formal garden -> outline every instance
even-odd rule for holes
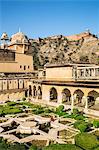
[[[2,139],[1,137],[0,142],[0,149],[3,150],[99,150],[99,141],[96,136],[91,134],[85,133],[81,133],[76,136],[75,137],[75,145],[71,144],[54,144],[41,148],[36,147],[38,146],[32,145],[29,147],[27,147],[27,144],[22,144],[16,143],[12,144],[7,142],[7,141]]]
[[[59,123],[63,124],[67,123],[68,125],[69,121],[66,120],[66,122],[64,121],[60,121],[61,119],[65,120],[66,118],[69,119],[74,120],[74,122],[70,122],[70,123],[70,127],[74,128],[76,131],[76,129],[79,131],[77,135],[76,134],[74,138],[75,140],[75,144],[69,144],[71,143],[65,144],[61,144],[55,143],[57,144],[51,144],[48,146],[41,147],[36,145],[34,145],[27,143],[23,144],[15,143],[10,143],[2,138],[0,138],[0,150],[14,150],[12,149],[19,150],[64,150],[99,150],[99,121],[98,119],[94,119],[87,116],[82,112],[81,113],[78,109],[74,109],[72,113],[70,113],[70,111],[65,109],[63,105],[60,105],[60,106],[56,108],[47,106],[44,106],[36,104],[31,103],[25,100],[25,98],[24,97],[23,101],[13,102],[9,102],[9,101],[4,104],[1,104],[0,107],[0,123],[5,122],[8,115],[10,116],[17,117],[15,116],[25,117],[29,114],[41,116],[46,118],[47,117],[51,118],[52,123],[55,120],[59,119]],[[5,116],[5,119],[1,119],[4,118]]]

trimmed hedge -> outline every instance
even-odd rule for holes
[[[6,110],[6,107],[3,111],[3,112],[5,115],[8,114],[13,114],[22,113],[23,111],[19,108],[7,108]]]
[[[63,105],[59,105],[56,109],[55,114],[60,115],[58,116],[63,116],[67,113],[65,112],[64,111],[64,106]]]
[[[18,103],[12,101],[11,102],[7,102],[7,105],[10,106],[14,106]]]
[[[74,145],[70,144],[52,144],[54,145],[50,145],[48,146],[43,148],[42,150],[82,150],[82,149]]]
[[[75,108],[73,110],[73,115],[79,114],[79,110]]]
[[[6,143],[8,142],[2,138],[0,138],[0,150],[26,150],[26,148],[24,144],[14,143],[15,144],[10,143]]]
[[[37,150],[37,147],[33,145],[31,146],[30,146],[29,150]]]
[[[80,130],[80,132],[86,132],[87,130],[88,129],[93,125],[89,123],[81,120],[79,120],[74,123],[74,127]]]
[[[85,122],[81,121],[78,121],[74,123],[74,127],[78,129],[82,132],[85,132],[87,128],[87,124]]]
[[[60,112],[61,110],[61,113],[64,109],[64,106],[63,105],[59,105],[56,109],[56,111]]]
[[[99,128],[99,120],[94,120],[93,122],[93,126],[96,128]]]
[[[93,150],[99,150],[99,145],[98,147]]]
[[[96,137],[96,136],[91,134],[85,133],[81,133],[75,136],[75,144],[85,150],[91,150],[97,148],[99,146],[99,142]]]
[[[14,114],[23,112],[23,111],[20,107],[15,104],[15,102],[9,102],[8,104],[1,107],[0,108],[0,116],[3,116],[7,114]]]

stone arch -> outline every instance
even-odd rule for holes
[[[17,80],[18,84],[18,90],[20,88],[19,84],[19,80]]]
[[[69,89],[66,88],[62,90],[62,103],[70,103],[71,95],[71,93]]]
[[[28,90],[25,90],[25,97],[29,96],[28,95]]]
[[[34,84],[33,89],[33,97],[35,98],[37,95],[36,86]]]
[[[50,90],[50,101],[57,102],[58,96],[58,94],[56,88],[52,87]]]
[[[29,87],[29,96],[32,96],[32,88],[30,84]]]
[[[73,96],[74,94],[74,99],[76,104],[82,103],[83,105],[82,99],[84,95],[84,92],[82,90],[78,89],[76,91],[75,89]]]
[[[93,90],[89,92],[88,95],[88,105],[91,106],[96,105],[94,104],[99,104],[99,93],[97,91]]]
[[[42,90],[41,86],[38,86],[38,99],[41,99],[42,97]]]

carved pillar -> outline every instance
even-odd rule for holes
[[[58,93],[58,103],[61,104],[62,102],[62,94],[60,93]]]
[[[85,109],[88,109],[88,98],[89,97],[85,96]]]
[[[94,78],[96,75],[96,71],[94,67]]]
[[[84,73],[84,77],[86,77],[86,68],[83,69]]]
[[[32,97],[34,97],[34,90],[32,85]]]
[[[74,105],[74,95],[72,95],[71,98],[71,113],[73,113]]]
[[[98,69],[96,67],[95,71],[95,75],[98,76]]]
[[[37,87],[36,94],[36,99],[37,101],[39,96],[38,89]]]
[[[95,68],[93,68],[92,71],[92,76],[95,77]]]

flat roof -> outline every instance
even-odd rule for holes
[[[91,64],[81,63],[67,63],[65,64],[45,64],[45,66],[43,67],[49,68],[53,68],[64,67],[68,67],[77,66],[81,67],[92,66],[97,66],[95,64]]]

